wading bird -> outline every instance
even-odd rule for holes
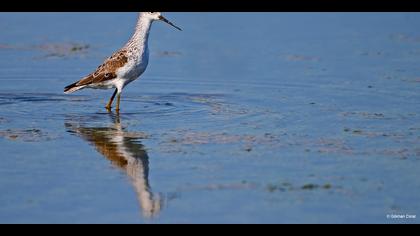
[[[92,73],[78,81],[64,88],[64,92],[67,94],[86,88],[101,89],[110,89],[115,88],[115,90],[106,106],[106,110],[110,111],[115,96],[117,96],[116,112],[119,112],[121,95],[123,89],[126,85],[135,80],[146,70],[148,64],[149,58],[148,40],[151,27],[153,21],[158,20],[165,22],[179,30],[182,30],[169,21],[159,12],[140,12],[134,33],[130,40],[123,47],[108,58]]]

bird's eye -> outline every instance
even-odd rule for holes
[[[150,12],[152,14],[155,12]]]

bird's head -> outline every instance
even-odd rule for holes
[[[155,20],[159,20],[164,22],[168,24],[181,31],[182,31],[182,29],[176,26],[164,17],[162,16],[161,12],[143,12],[143,17],[149,18],[149,19],[153,21]]]

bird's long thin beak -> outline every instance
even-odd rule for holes
[[[182,29],[176,26],[164,17],[163,16],[159,16],[159,20],[161,20],[166,23],[181,31],[182,31]]]

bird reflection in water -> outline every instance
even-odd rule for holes
[[[74,121],[74,118],[65,123],[67,131],[80,137],[90,143],[100,153],[109,160],[115,166],[123,170],[130,178],[136,192],[139,203],[144,217],[149,218],[156,216],[160,211],[163,204],[162,198],[160,194],[155,195],[151,190],[148,177],[149,173],[149,159],[146,151],[144,147],[138,140],[143,136],[139,133],[125,131],[121,124],[119,115],[109,114],[113,122],[112,126],[108,127],[90,127],[82,122]]]

